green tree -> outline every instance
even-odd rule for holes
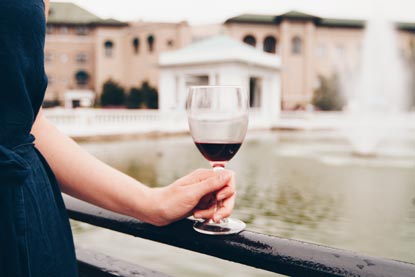
[[[125,104],[125,95],[124,88],[122,87],[117,83],[111,80],[109,80],[105,82],[103,86],[103,90],[101,96],[101,104],[103,107],[108,106],[121,106]]]
[[[127,97],[127,108],[136,109],[136,108],[151,109],[157,109],[158,107],[158,94],[157,89],[151,86],[150,86],[148,82],[143,82],[141,87],[137,88],[131,88],[131,89]]]
[[[319,76],[320,86],[314,91],[314,95],[312,100],[312,104],[319,109],[325,111],[337,111],[342,109],[344,105],[345,101],[340,92],[340,81],[336,73],[329,78],[323,76]]]
[[[127,104],[127,108],[132,109],[136,109],[141,107],[143,102],[142,92],[140,88],[131,88],[129,94],[128,93],[126,104]]]
[[[156,88],[150,86],[148,82],[143,82],[141,89],[142,95],[142,99],[143,105],[145,108],[152,109],[157,109],[158,107],[158,92]]]

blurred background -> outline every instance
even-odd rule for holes
[[[415,15],[415,2],[410,0],[382,1],[329,1],[239,0],[198,2],[187,0],[164,1],[114,0],[52,1],[49,13],[45,51],[45,68],[49,82],[44,102],[45,115],[63,131],[80,142],[83,147],[101,159],[151,186],[162,186],[198,167],[208,167],[189,137],[184,105],[188,87],[194,85],[241,85],[249,92],[251,110],[249,131],[244,145],[229,166],[238,173],[239,196],[234,215],[247,222],[248,229],[283,237],[298,239],[404,261],[415,262]],[[216,276],[228,271],[240,276],[267,276],[265,272],[100,229],[72,221],[77,246],[93,249],[174,275],[185,276]]]

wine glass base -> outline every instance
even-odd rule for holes
[[[222,219],[220,222],[216,223],[212,220],[200,221],[195,222],[193,226],[194,230],[201,233],[211,235],[227,235],[239,233],[245,229],[246,225],[244,222],[238,219],[232,218],[225,218],[227,219]]]

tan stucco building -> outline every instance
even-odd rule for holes
[[[104,82],[110,79],[116,81],[127,89],[140,85],[143,81],[147,81],[154,86],[158,85],[160,71],[159,57],[162,52],[180,49],[204,37],[224,33],[238,40],[242,41],[266,52],[277,54],[282,61],[281,104],[284,109],[291,109],[299,106],[304,107],[310,102],[314,91],[319,85],[318,76],[322,75],[328,77],[340,69],[351,71],[357,68],[363,35],[364,21],[322,18],[297,12],[291,12],[280,15],[243,15],[228,19],[225,23],[207,27],[192,27],[185,22],[171,23],[140,22],[126,23],[113,20],[104,20],[71,3],[52,3],[48,24],[48,32],[45,53],[45,66],[50,81],[46,96],[47,102],[57,99],[62,102],[68,90],[81,89],[92,90],[99,96]],[[400,44],[403,55],[410,56],[411,40],[415,48],[415,23],[398,23]]]

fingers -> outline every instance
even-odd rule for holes
[[[229,217],[231,215],[235,202],[235,194],[232,194],[232,196],[228,198],[227,198],[223,201],[218,201],[216,206],[216,204],[215,203],[205,209],[201,208],[197,208],[193,213],[193,216],[196,218],[212,219],[216,222],[220,221],[221,219]]]
[[[196,210],[201,210],[208,209],[212,204],[216,203],[216,199],[214,194],[207,194],[200,200],[195,209]]]
[[[183,177],[177,180],[176,182],[182,185],[187,185],[191,184],[198,183],[212,176],[213,172],[213,170],[200,168]]]
[[[208,208],[209,209],[199,210],[195,210],[193,214],[194,217],[198,219],[200,218],[207,219],[213,218],[213,217],[215,213],[216,207],[215,203]]]
[[[223,201],[219,201],[216,213],[213,216],[213,220],[216,222],[220,221],[221,219],[226,218],[230,216],[234,207],[235,201],[235,194],[234,194],[229,198],[228,198]]]
[[[235,194],[235,192],[234,188],[229,186],[226,186],[224,187],[218,191],[216,195],[216,199],[217,201],[221,201],[227,198],[229,198]]]
[[[229,184],[232,184],[234,176],[233,171],[224,170],[223,171],[217,172],[212,172],[213,176],[193,185],[194,186],[189,186],[188,185],[189,189],[193,189],[198,196],[200,200],[204,195],[215,192],[219,190],[225,186]]]

